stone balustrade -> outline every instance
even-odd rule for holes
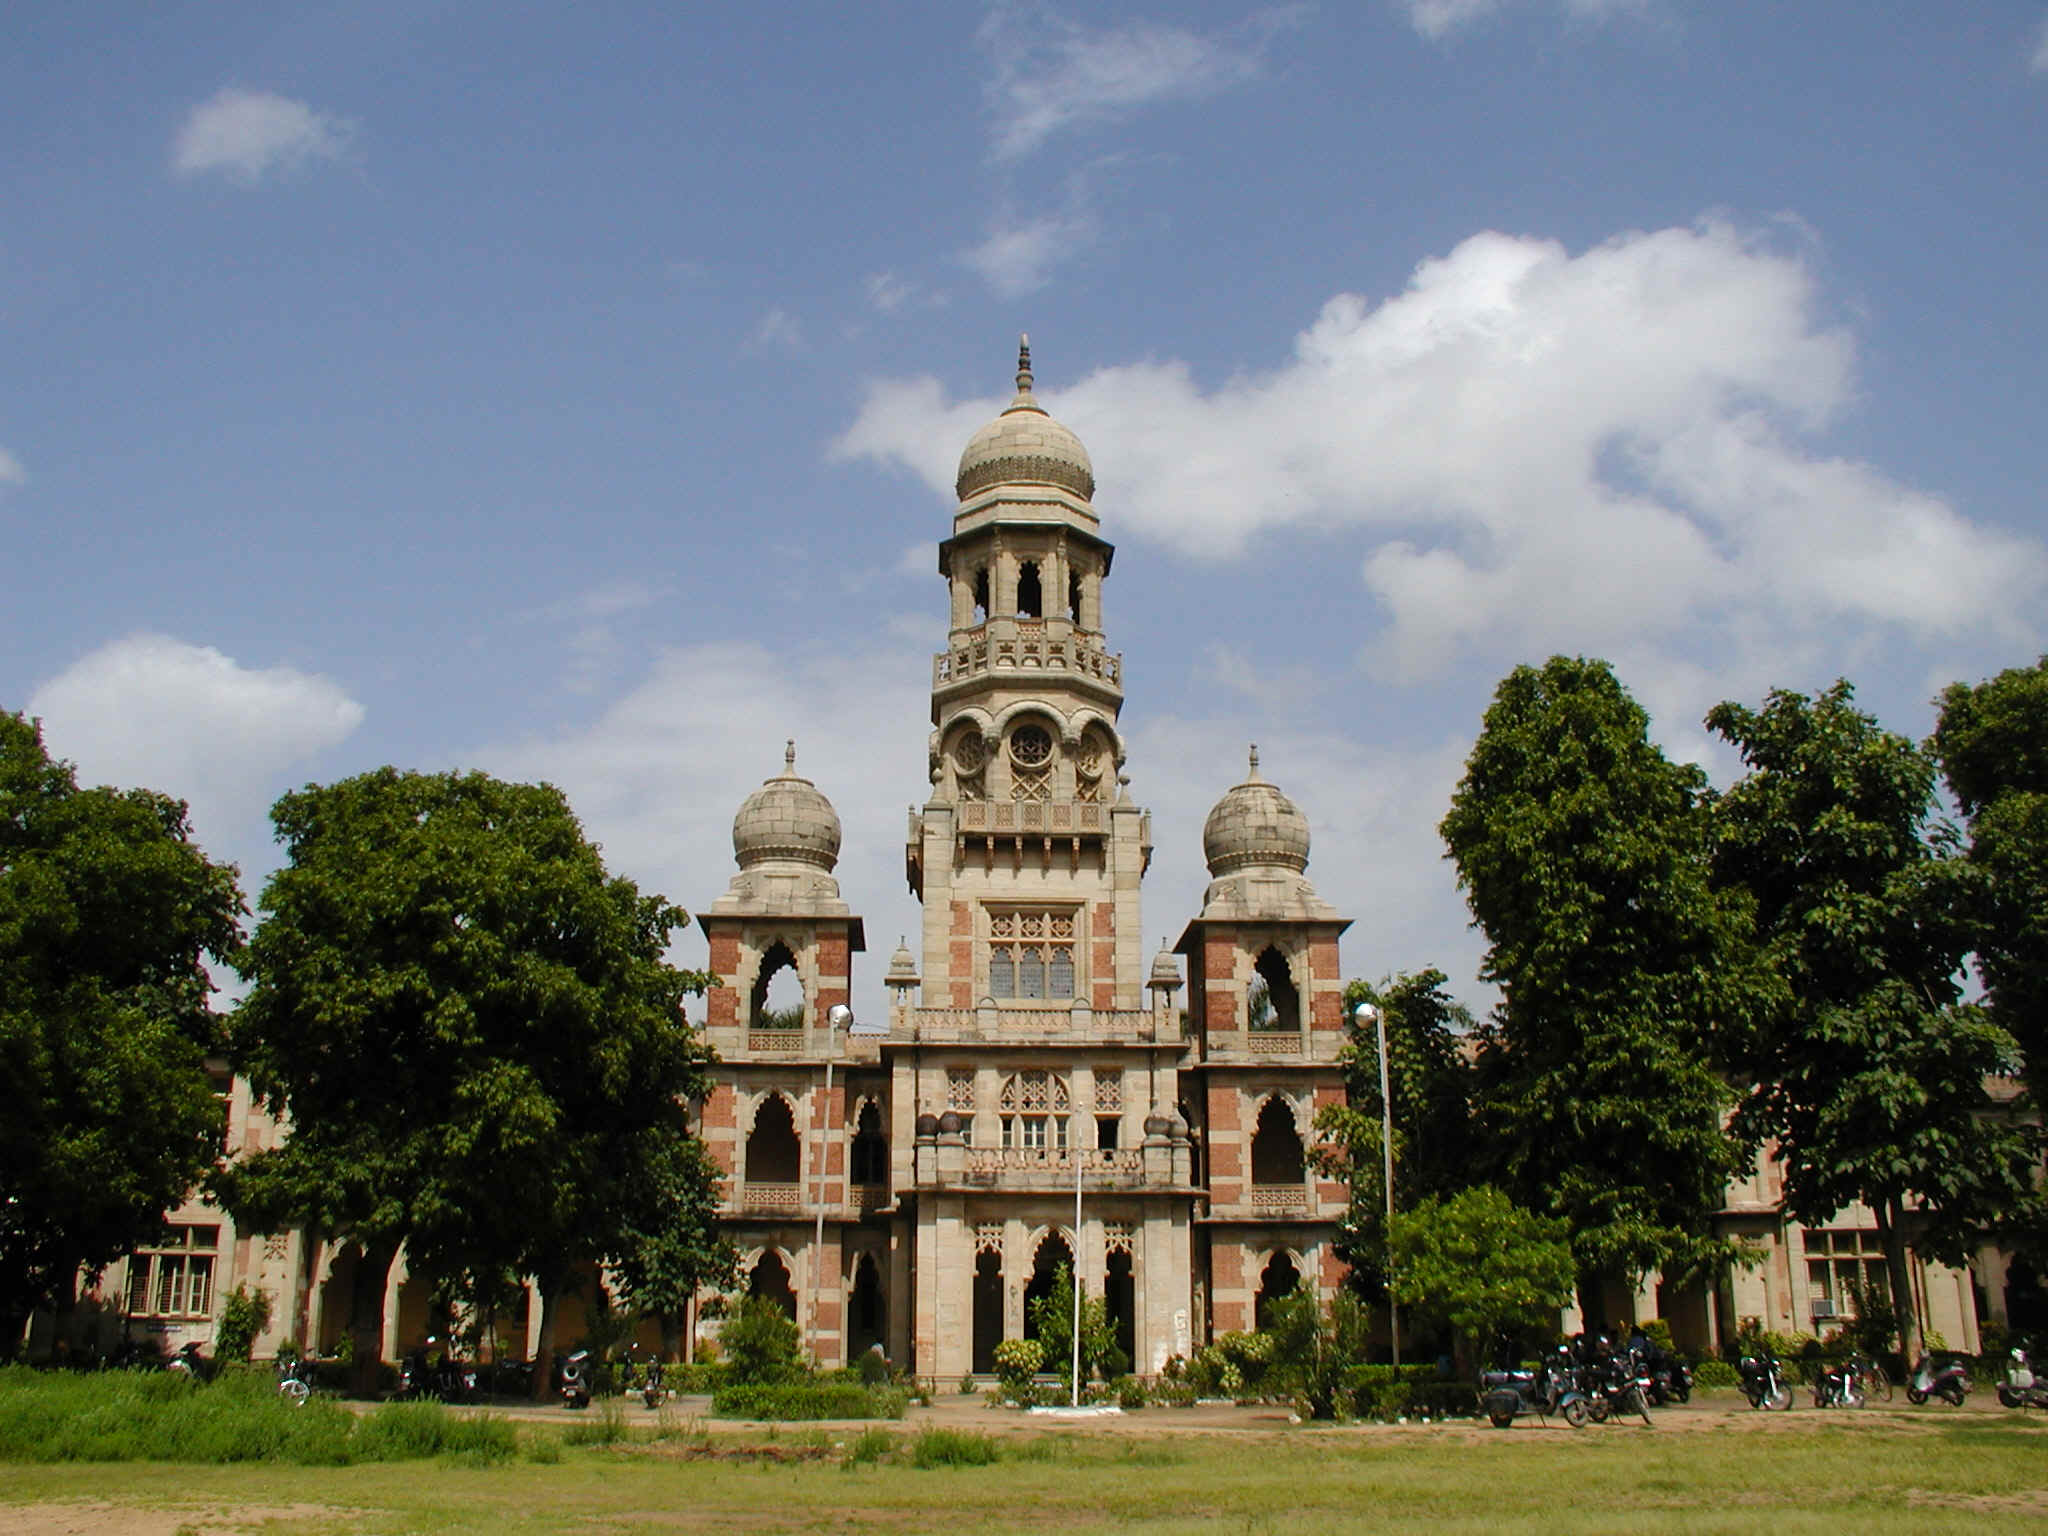
[[[909,1010],[910,1039],[927,1044],[1054,1044],[1078,1046],[1146,1040],[1178,1040],[1177,1014],[1169,1012],[1163,1023],[1152,1011],[1095,1009],[1083,1004],[1038,1008],[1010,1008],[994,1007],[955,1009],[922,1007]]]
[[[984,633],[933,657],[932,686],[937,689],[992,671],[1062,673],[1096,679],[1117,688],[1121,685],[1121,654],[1109,652],[1078,632],[1067,636],[1051,635],[1020,622],[1014,635],[991,637]]]

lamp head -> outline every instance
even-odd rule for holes
[[[1380,1016],[1380,1010],[1369,1001],[1361,1001],[1353,1011],[1353,1020],[1361,1026],[1370,1026],[1376,1024]]]
[[[828,1027],[835,1030],[848,1028],[854,1021],[854,1014],[846,1004],[835,1004],[827,1012]]]

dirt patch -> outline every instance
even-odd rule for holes
[[[347,1510],[314,1504],[225,1506],[192,1504],[155,1508],[119,1506],[99,1501],[67,1501],[17,1505],[0,1505],[0,1536],[239,1536],[272,1521],[297,1521],[346,1514]]]

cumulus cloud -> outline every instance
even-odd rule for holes
[[[1498,13],[1516,0],[1398,0],[1416,31],[1434,40],[1474,25]],[[1649,9],[1649,0],[1562,0],[1562,9],[1574,19],[1597,20],[1627,12],[1639,13]]]
[[[1062,130],[1118,119],[1154,103],[1203,97],[1258,75],[1273,34],[1299,20],[1305,8],[1291,5],[1257,12],[1238,27],[1210,35],[1160,23],[1140,22],[1100,29],[1085,28],[1040,3],[1005,3],[992,8],[976,39],[994,69],[985,88],[995,154],[1002,159],[1022,158]]]
[[[1000,297],[1011,300],[1044,288],[1056,267],[1084,252],[1095,240],[1096,226],[1091,216],[1078,206],[1071,206],[1065,211],[1021,217],[1009,211],[995,218],[982,242],[962,253],[961,260]]]
[[[771,306],[763,315],[748,337],[747,350],[755,352],[773,351],[794,354],[804,349],[804,336],[801,323],[797,317],[781,306]]]
[[[317,112],[306,104],[272,92],[226,87],[190,111],[176,134],[172,155],[172,169],[184,178],[217,171],[250,185],[273,173],[289,174],[303,169],[315,161],[341,159],[353,141],[356,128],[347,120]]]
[[[195,830],[208,847],[242,857],[265,840],[250,830],[261,823],[287,769],[348,737],[365,717],[363,707],[332,680],[286,667],[248,668],[218,650],[158,634],[140,633],[103,645],[37,689],[29,701],[29,713],[42,718],[52,752],[76,762],[82,782],[151,787],[189,802]]]
[[[25,483],[27,478],[26,472],[18,459],[4,448],[0,448],[0,488]]]
[[[1429,676],[1460,656],[1653,647],[1663,656],[1779,650],[1820,635],[1839,650],[1843,625],[1931,636],[1995,633],[2028,644],[2048,561],[2040,544],[1973,523],[1941,498],[1813,446],[1832,418],[1854,400],[1854,339],[1827,320],[1809,263],[1760,234],[1716,222],[1622,236],[1576,255],[1554,242],[1485,232],[1418,266],[1404,291],[1378,304],[1349,293],[1329,300],[1282,365],[1205,390],[1179,361],[1112,366],[1046,398],[1092,448],[1105,505],[1130,526],[1203,557],[1230,558],[1256,536],[1286,525],[1363,530],[1362,580],[1390,621],[1372,661],[1385,676]],[[877,381],[835,451],[907,466],[944,495],[957,442],[1001,405],[995,398],[952,402],[933,380]]]

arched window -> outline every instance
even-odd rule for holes
[[[1268,946],[1259,956],[1246,995],[1246,1024],[1252,1032],[1298,1033],[1300,1029],[1299,998],[1286,960],[1276,948]]]
[[[1035,561],[1025,561],[1020,564],[1018,579],[1017,612],[1018,617],[1038,618],[1043,616],[1043,604],[1039,566]]]
[[[999,1098],[1000,1135],[1002,1147],[1035,1152],[1064,1151],[1068,1146],[1068,1124],[1071,1105],[1067,1078],[1040,1068],[1013,1074],[1004,1081]]]
[[[750,1295],[767,1297],[781,1307],[793,1323],[797,1317],[796,1298],[788,1268],[779,1254],[772,1250],[763,1251],[753,1268],[749,1280],[748,1291]]]
[[[1068,580],[1068,615],[1071,621],[1078,625],[1081,620],[1082,580],[1078,570],[1070,569]]]
[[[974,619],[977,624],[984,622],[988,616],[990,605],[990,586],[988,569],[984,566],[977,569],[974,576],[973,600],[974,606]]]
[[[787,1101],[778,1094],[765,1099],[758,1108],[746,1144],[746,1175],[749,1183],[796,1185],[800,1180],[801,1153],[792,1112]]]
[[[857,1260],[851,1298],[848,1359],[855,1360],[872,1348],[885,1347],[886,1312],[879,1269],[872,1254],[862,1253]]]
[[[1253,1185],[1299,1185],[1303,1182],[1305,1163],[1303,1146],[1291,1109],[1277,1096],[1267,1100],[1260,1111],[1252,1145],[1251,1169]]]
[[[761,968],[752,995],[752,1027],[760,1029],[801,1029],[805,1021],[805,997],[792,953],[784,943],[777,941],[762,957]]]
[[[878,1106],[871,1099],[862,1105],[850,1157],[850,1177],[852,1184],[877,1185],[886,1183],[888,1175],[888,1150]]]
[[[973,1277],[972,1368],[978,1375],[992,1373],[995,1368],[994,1350],[1004,1337],[1004,1290],[1001,1254],[992,1247],[982,1247],[977,1253]]]
[[[1075,960],[1076,918],[1072,911],[1057,912],[994,911],[989,914],[989,996],[996,1000],[1070,1000],[1076,995]]]
[[[1025,1337],[1041,1337],[1033,1316],[1035,1311],[1034,1302],[1051,1294],[1062,1270],[1066,1271],[1067,1284],[1071,1286],[1074,1260],[1072,1252],[1065,1238],[1058,1233],[1050,1233],[1040,1242],[1034,1258],[1032,1278],[1027,1285],[1025,1295]],[[1057,1356],[1056,1341],[1042,1341],[1048,1343],[1048,1353]]]
[[[1261,1283],[1254,1299],[1255,1328],[1264,1329],[1269,1325],[1271,1307],[1273,1303],[1295,1291],[1300,1283],[1300,1274],[1291,1257],[1284,1252],[1276,1252],[1261,1273]]]

